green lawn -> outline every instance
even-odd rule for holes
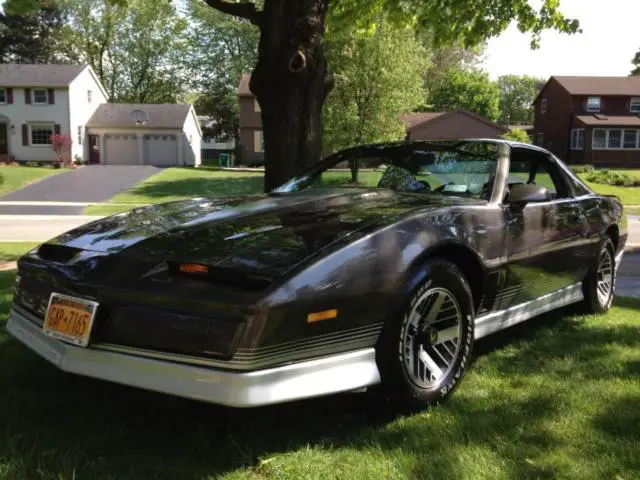
[[[17,260],[18,258],[31,249],[38,245],[38,243],[30,242],[0,242],[0,263],[5,262]]]
[[[142,205],[202,196],[211,197],[257,194],[261,192],[263,187],[263,174],[255,172],[232,172],[203,167],[197,169],[184,167],[167,169],[142,182],[129,190],[114,197],[106,204],[90,206],[86,208],[84,213],[88,215],[110,215]],[[620,187],[591,183],[587,183],[597,193],[618,195],[626,205],[640,205],[640,187]],[[349,182],[350,172],[327,172],[322,179],[325,184],[331,184]],[[362,184],[371,186],[376,185],[382,172],[362,171],[359,175],[359,179]],[[435,177],[430,176],[426,179],[434,189],[439,185]],[[640,178],[640,171],[630,170],[624,172]]]
[[[640,470],[640,323],[640,300],[617,299],[611,312],[605,317],[585,317],[565,311],[548,315],[478,342],[468,374],[448,402],[420,414],[393,418],[390,410],[364,394],[348,394],[253,410],[235,410],[198,403],[62,373],[4,333],[15,273],[0,271],[0,480],[118,479],[128,480],[169,478],[173,480],[240,479],[252,480],[315,479],[636,479]]]
[[[4,182],[0,186],[0,197],[12,191],[27,185],[35,181],[50,175],[59,173],[66,170],[59,169],[36,167],[0,167],[0,173],[4,178]]]
[[[84,213],[88,215],[108,215],[132,208],[143,204],[156,203],[195,197],[212,197],[253,194],[261,192],[263,187],[263,173],[233,172],[204,168],[177,168],[167,169],[149,178],[127,191],[112,198],[109,203],[126,204],[130,205],[97,205],[87,207]]]

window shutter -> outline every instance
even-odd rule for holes
[[[54,89],[50,89],[52,88],[48,89],[48,103],[51,104],[55,104],[55,94]]]
[[[6,89],[7,95],[7,103],[9,104],[13,104],[13,90],[12,88],[8,88]]]
[[[27,88],[26,87],[24,91],[25,99],[25,104],[31,104],[31,90]]]
[[[56,135],[60,135],[61,129],[61,128],[60,124],[55,124],[54,127],[54,134]]]
[[[23,146],[28,146],[29,144],[29,136],[28,125],[26,124],[22,124],[22,142]]]

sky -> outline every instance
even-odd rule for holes
[[[484,57],[483,67],[494,78],[506,74],[530,75],[547,78],[552,75],[574,75],[613,76],[628,75],[632,67],[631,61],[640,47],[640,0],[560,0],[560,9],[568,18],[577,18],[580,22],[583,33],[570,35],[549,31],[542,32],[539,50],[530,50],[531,34],[521,34],[515,25],[511,25],[502,35],[489,41]]]

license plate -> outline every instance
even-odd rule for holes
[[[43,330],[46,335],[83,347],[88,345],[92,326],[97,309],[98,303],[88,300],[56,293],[52,293],[49,302],[43,326]]]

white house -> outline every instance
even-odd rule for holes
[[[193,106],[184,104],[112,104],[101,104],[87,122],[87,136],[91,163],[116,164],[146,164],[166,166],[177,165],[188,165],[199,166],[201,162],[201,141],[202,133]]]
[[[94,71],[87,65],[38,64],[34,65],[1,64],[0,69],[0,161],[12,160],[23,161],[55,161],[56,155],[51,146],[51,135],[56,134],[70,135],[72,139],[72,157],[93,163],[180,165],[199,165],[201,156],[201,131],[191,105],[132,105],[107,103],[107,95]]]

